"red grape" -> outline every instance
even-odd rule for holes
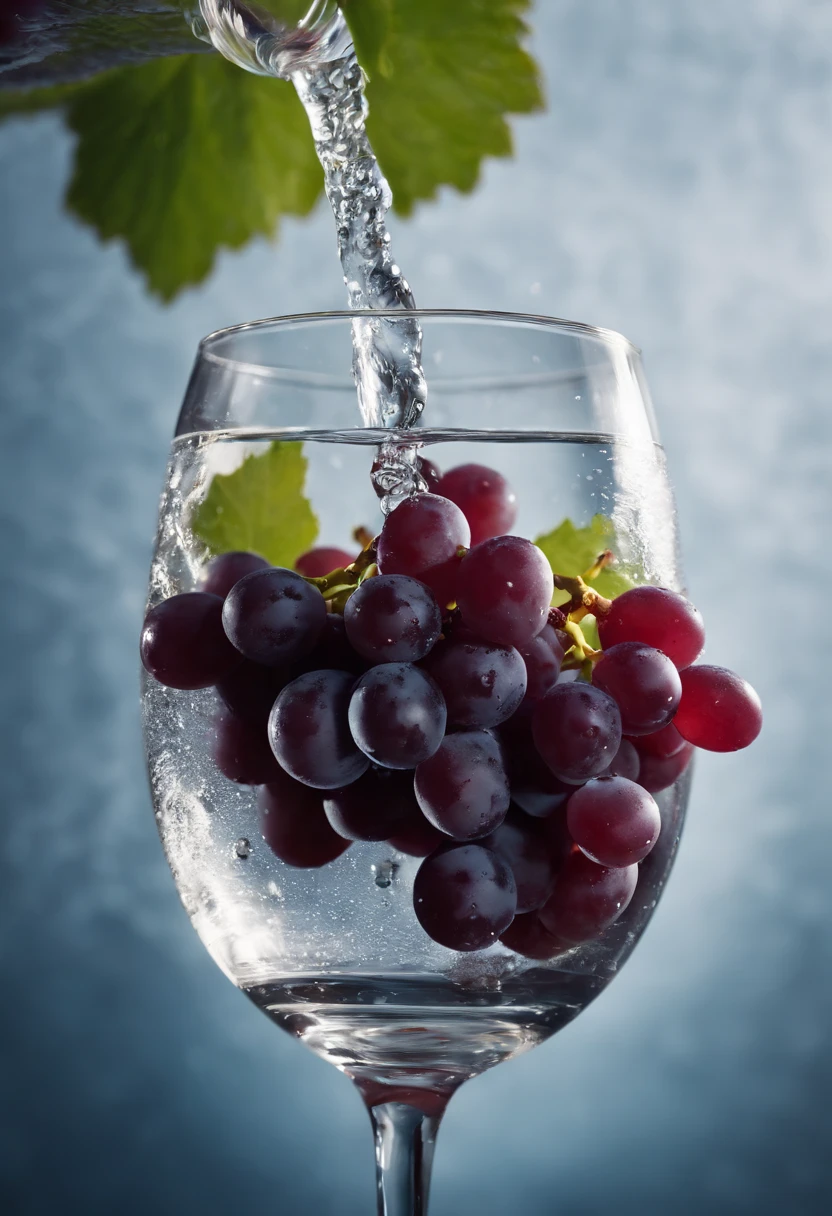
[[[517,890],[517,913],[529,912],[542,906],[551,892],[556,876],[555,855],[550,851],[541,820],[532,818],[515,808],[510,808],[506,820],[495,830],[480,842],[501,856],[509,865],[514,876]]]
[[[332,829],[324,812],[321,795],[279,769],[279,777],[258,789],[257,800],[261,815],[261,828],[264,839],[278,858],[289,865],[300,868],[321,867],[339,856],[350,846],[350,841],[342,838]]]
[[[393,574],[368,578],[355,590],[346,603],[344,618],[347,637],[354,649],[365,658],[375,663],[414,662],[424,657],[430,651],[440,634],[442,626],[441,614],[434,595],[425,584],[407,576]]]
[[[456,581],[460,564],[459,550],[470,545],[470,530],[463,514],[456,505],[438,495],[426,493],[415,495],[403,501],[386,519],[378,539],[377,556],[380,571],[385,574],[406,574],[427,584],[435,594],[442,609],[456,598]]]
[[[521,647],[525,645],[542,630],[546,622],[554,585],[551,568],[543,552],[529,541],[519,537],[504,535],[485,541],[468,552],[461,562],[457,584],[457,599],[464,623],[478,635],[500,645]]]
[[[762,725],[762,713],[759,697],[751,686],[734,672],[720,667],[699,665],[686,669],[682,674],[682,697],[674,723],[680,734],[690,743],[707,750],[722,752],[734,751],[748,746],[759,735]]]
[[[358,779],[367,768],[369,761],[354,743],[348,726],[348,709],[354,678],[350,673],[333,670],[323,670],[302,675],[286,686],[279,695],[270,714],[268,732],[272,749],[282,767],[297,780],[318,789],[337,789]]]
[[[639,754],[633,743],[626,739],[622,739],[619,749],[607,769],[600,776],[607,776],[624,777],[631,781],[637,781],[640,768],[640,761]]]
[[[500,937],[501,943],[516,953],[534,960],[543,961],[550,959],[570,948],[547,932],[536,911],[516,915],[511,925]]]
[[[508,928],[516,911],[516,887],[510,868],[497,854],[479,844],[460,844],[439,849],[424,860],[415,877],[413,895],[416,916],[426,933],[435,941],[451,950],[470,951],[487,948]]]
[[[420,457],[418,463],[418,469],[427,484],[427,491],[433,494],[438,494],[437,488],[442,476],[435,463],[425,457]]]
[[[313,649],[325,625],[327,613],[324,599],[320,592],[295,572],[281,568],[268,568],[250,573],[237,582],[226,597],[222,612],[223,625],[230,640],[239,651],[252,661],[271,666],[279,666],[303,657]]]
[[[632,865],[625,868],[611,868],[599,866],[578,850],[570,854],[557,877],[553,892],[538,914],[543,926],[554,938],[569,945],[577,945],[594,939],[617,920],[630,903],[638,881],[638,865]]]
[[[338,548],[322,546],[311,549],[298,557],[295,563],[295,570],[300,574],[308,578],[321,578],[337,569],[350,565],[355,559],[355,555]]]
[[[356,744],[374,763],[395,769],[411,769],[434,754],[442,741],[447,715],[441,692],[429,675],[413,665],[404,663],[389,663],[373,667],[356,683],[349,705],[349,726]]]
[[[499,472],[478,464],[471,463],[455,467],[443,475],[435,492],[449,499],[462,510],[470,526],[472,546],[508,531],[513,527],[517,514],[516,495],[505,479]]]
[[[456,727],[485,728],[496,726],[514,714],[523,699],[526,689],[526,668],[520,653],[512,647],[502,647],[455,634],[451,639],[438,643],[423,665],[440,687],[446,703],[449,722]]]
[[[573,839],[590,859],[603,866],[624,867],[637,863],[649,853],[657,841],[661,828],[660,811],[651,794],[634,782],[623,777],[602,776],[591,780],[572,795],[567,806],[567,825]]]
[[[239,579],[256,570],[268,568],[270,564],[266,559],[255,553],[246,551],[230,551],[217,556],[209,562],[202,575],[201,588],[205,592],[217,595],[224,598]]]
[[[571,643],[567,640],[566,646],[563,639],[568,637],[547,621],[540,633],[524,645],[518,648],[524,660],[527,671],[527,696],[530,701],[540,700],[558,680],[565,651]]]
[[[669,757],[658,757],[648,754],[641,754],[638,784],[652,794],[658,793],[674,784],[687,768],[694,752],[694,746],[683,741],[682,748]]]
[[[265,722],[258,725],[229,712],[218,714],[214,724],[215,735],[213,749],[215,763],[224,776],[238,784],[259,785],[279,778],[280,767],[270,747]]]
[[[418,766],[415,776],[415,790],[418,803],[428,820],[441,831],[459,840],[469,840],[481,837],[494,830],[505,818],[510,802],[509,786],[500,745],[493,735],[486,731],[463,731],[447,736],[433,755]]]
[[[658,758],[666,758],[674,755],[683,748],[685,741],[672,722],[655,732],[634,739],[635,746],[640,754],[654,756]]]
[[[220,597],[204,592],[191,592],[174,596],[160,603],[148,612],[143,625],[140,648],[142,662],[147,671],[166,686],[184,690],[192,690],[210,686],[227,674],[239,661],[239,655],[225,636],[222,620],[223,601]]]
[[[347,787],[327,792],[324,801],[324,809],[330,825],[342,837],[352,840],[379,841],[386,840],[400,829],[404,829],[415,813],[420,814],[413,788],[413,780],[411,774],[371,767],[363,776]]]
[[[639,586],[631,589],[616,598],[607,614],[598,618],[599,637],[604,650],[622,642],[640,642],[660,650],[680,669],[687,667],[700,656],[705,642],[705,634],[701,616],[692,603],[678,593],[655,586]]]
[[[582,682],[555,685],[536,706],[532,720],[533,738],[538,751],[555,775],[568,782],[581,783],[602,773],[609,765],[618,751],[622,738],[620,712],[614,700],[603,690]]]
[[[609,694],[618,704],[621,715],[623,733],[633,736],[649,734],[667,725],[674,715],[681,696],[681,682],[679,673],[670,659],[654,648],[635,642],[627,642],[614,645],[606,651],[593,668],[592,683]]]

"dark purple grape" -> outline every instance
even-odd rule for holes
[[[518,649],[524,660],[527,672],[527,696],[530,701],[539,701],[557,683],[565,651],[571,643],[566,634],[554,627],[547,621],[540,633]]]
[[[656,586],[639,586],[631,589],[615,599],[609,612],[598,619],[599,636],[604,650],[624,642],[640,642],[661,651],[680,669],[687,667],[699,657],[705,643],[705,633],[701,616],[693,604],[677,593]]]
[[[518,651],[511,647],[503,647],[473,639],[459,638],[455,635],[450,639],[439,643],[425,660],[424,667],[437,682],[445,698],[449,723],[454,726],[473,728],[487,728],[496,726],[514,714],[523,699],[526,689],[526,667]]]
[[[217,691],[224,704],[237,715],[262,726],[265,734],[266,725],[270,711],[278,694],[292,678],[291,674],[278,668],[267,667],[252,662],[238,655],[238,663],[216,685]]]
[[[698,665],[687,668],[681,675],[682,696],[674,724],[685,740],[701,748],[718,752],[730,752],[749,746],[759,734],[762,727],[762,714],[760,700],[753,687],[735,673],[725,668],[705,665]]]
[[[184,690],[194,690],[210,686],[227,674],[239,661],[239,656],[226,638],[222,624],[222,600],[217,596],[203,592],[191,592],[174,596],[157,605],[147,613],[142,630],[140,649],[142,662],[147,671],[166,686]]]
[[[505,818],[510,802],[509,785],[500,744],[488,731],[462,731],[446,737],[436,752],[418,766],[415,776],[415,791],[418,802],[427,819],[441,831],[457,840],[474,840],[494,831]]]
[[[378,841],[387,840],[399,830],[404,830],[419,810],[415,797],[412,774],[371,767],[364,775],[347,787],[329,792],[324,799],[324,808],[330,824],[339,835],[350,840]]]
[[[589,858],[602,866],[623,868],[640,862],[652,849],[658,839],[661,828],[661,818],[658,806],[650,793],[634,782],[622,777],[602,776],[591,780],[571,796],[567,809],[567,825],[572,838]]]
[[[424,860],[415,877],[413,895],[416,916],[426,933],[435,941],[451,950],[470,951],[487,948],[505,932],[514,917],[516,908],[516,886],[509,866],[494,852],[477,844],[451,845],[436,851]]]
[[[457,584],[457,601],[465,624],[478,635],[500,645],[520,647],[525,645],[542,630],[546,622],[554,587],[551,567],[543,552],[529,541],[516,536],[504,535],[485,541],[468,552],[461,562]]]
[[[501,943],[514,952],[530,959],[541,961],[548,960],[570,948],[552,936],[545,928],[536,911],[523,914],[518,914],[510,926],[500,937]]]
[[[403,501],[386,519],[378,540],[377,553],[379,569],[384,574],[405,574],[426,583],[434,593],[442,609],[456,598],[456,580],[460,564],[459,550],[470,545],[470,530],[463,514],[455,504],[435,494],[417,494]]]
[[[566,860],[575,847],[567,827],[567,812],[568,802],[565,802],[558,810],[539,821],[545,837],[547,848],[557,872],[561,869]],[[576,787],[572,787],[573,793]]]
[[[480,842],[495,852],[509,865],[514,876],[517,890],[517,913],[524,913],[540,908],[551,893],[557,872],[555,858],[549,846],[541,820],[532,818],[515,808],[510,808],[505,821],[492,833]]]
[[[446,708],[439,688],[427,674],[411,664],[391,663],[373,667],[356,684],[349,706],[349,724],[354,740],[363,753],[377,764],[394,769],[412,769],[435,752],[442,741],[446,724]]]
[[[374,663],[415,662],[428,654],[441,633],[442,621],[440,610],[432,591],[424,584],[407,575],[382,575],[365,580],[348,599],[344,612],[346,634],[353,648],[361,655]]]
[[[578,945],[596,938],[619,918],[630,902],[638,881],[638,865],[632,865],[625,868],[610,868],[597,865],[577,849],[569,855],[556,880],[553,892],[538,914],[544,928],[557,940],[568,946]]]
[[[614,758],[620,746],[622,734],[620,712],[614,700],[600,689],[582,682],[557,684],[535,708],[532,725],[534,742],[538,751],[555,775],[566,781],[578,784],[601,774]]]
[[[254,662],[270,666],[283,666],[302,658],[314,648],[326,622],[326,604],[321,593],[297,573],[283,568],[269,568],[252,572],[237,582],[227,596],[222,611],[223,624],[227,635],[238,651]]]
[[[202,575],[201,588],[205,592],[217,595],[224,599],[233,586],[243,577],[255,571],[269,568],[270,564],[266,559],[255,553],[246,551],[230,551],[213,558],[206,567]]]
[[[497,733],[502,743],[510,785],[512,800],[527,814],[537,818],[547,818],[563,807],[576,786],[562,781],[556,777],[537,751],[532,735],[532,720],[531,707],[525,701],[516,714],[499,728]]]
[[[621,715],[623,733],[632,736],[651,734],[669,724],[679,704],[682,687],[679,672],[668,657],[654,648],[635,642],[619,643],[605,651],[593,670],[591,683],[609,694],[618,705]]]
[[[485,540],[510,531],[517,518],[517,502],[515,493],[506,480],[499,472],[482,465],[472,463],[458,466],[448,471],[440,480],[436,493],[449,499],[461,509],[469,524],[471,531],[471,545],[474,546]]]
[[[406,822],[388,840],[389,845],[397,851],[417,857],[424,857],[433,852],[441,845],[447,843],[447,836],[437,830],[424,816],[414,796],[414,807]]]
[[[333,670],[324,670],[302,675],[286,686],[277,698],[269,718],[268,731],[272,749],[282,767],[297,780],[318,789],[336,789],[351,784],[365,772],[369,763],[365,755],[356,747],[349,730],[348,710],[354,679],[350,673]]]
[[[613,776],[625,778],[631,781],[637,781],[640,769],[640,761],[639,754],[633,743],[623,738],[617,752],[609,766],[601,775],[605,777]]]
[[[258,725],[227,711],[217,715],[214,724],[213,754],[216,765],[227,778],[237,783],[249,785],[260,785],[279,777],[280,767],[270,747],[265,722]]]
[[[676,728],[674,724],[670,724],[653,733],[631,739],[640,755],[650,755],[659,758],[666,758],[674,755],[684,747],[685,741]]]
[[[363,674],[369,666],[368,662],[353,649],[347,637],[344,619],[339,613],[332,612],[327,614],[324,627],[312,652],[299,662],[293,665],[292,671],[295,676],[313,671],[327,669],[348,671],[357,676]]]
[[[309,578],[321,578],[336,570],[350,565],[355,559],[355,555],[338,548],[324,546],[311,549],[298,557],[295,563],[295,568],[298,573]]]
[[[641,753],[638,784],[652,794],[658,793],[670,787],[686,771],[694,752],[694,745],[685,742],[682,748],[671,756],[662,758]]]
[[[350,846],[350,841],[342,838],[332,829],[324,812],[321,795],[307,786],[296,781],[280,769],[276,779],[258,790],[257,801],[261,816],[261,828],[264,839],[278,858],[287,864],[299,868],[316,868],[324,865],[341,855]]]

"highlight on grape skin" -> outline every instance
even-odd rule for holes
[[[320,545],[299,556],[293,570],[272,566],[257,553],[240,550],[215,555],[204,566],[197,589],[173,596],[147,613],[140,652],[147,672],[171,688],[215,698],[209,748],[218,772],[232,784],[255,787],[264,841],[278,862],[301,870],[335,864],[344,853],[375,841],[419,862],[413,888],[413,915],[426,934],[447,951],[468,952],[500,944],[525,959],[545,963],[599,939],[626,911],[638,884],[639,867],[661,837],[662,811],[655,797],[682,779],[697,747],[726,752],[750,745],[763,724],[758,696],[748,684],[728,669],[697,663],[705,641],[701,618],[689,600],[669,589],[641,584],[608,601],[569,572],[553,571],[540,547],[507,532],[516,517],[516,497],[500,473],[470,464],[442,473],[424,456],[418,465],[428,490],[405,499],[387,516],[378,538],[358,527],[363,553]],[[581,641],[581,623],[589,608],[597,620],[600,651]],[[559,609],[549,608],[556,585],[573,597]]]

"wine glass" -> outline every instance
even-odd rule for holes
[[[447,1101],[465,1080],[544,1041],[588,1005],[613,978],[647,925],[674,859],[691,775],[682,762],[649,760],[662,821],[658,844],[638,868],[636,890],[622,914],[576,943],[541,949],[535,912],[518,918],[502,940],[481,949],[453,951],[427,935],[414,911],[414,877],[440,834],[423,820],[386,841],[342,840],[320,810],[327,790],[310,790],[299,841],[280,844],[269,816],[269,784],[274,768],[263,723],[281,682],[247,664],[244,705],[234,680],[194,691],[176,690],[144,675],[142,697],[148,765],[159,832],[183,903],[208,952],[231,980],[274,1021],[353,1079],[364,1098],[374,1127],[380,1212],[392,1216],[426,1211],[434,1137]],[[162,500],[147,606],[205,585],[207,562],[224,551],[253,550],[272,563],[320,575],[357,555],[385,522],[373,465],[397,448],[420,472],[419,487],[433,490],[442,472],[476,463],[505,478],[510,526],[499,529],[539,542],[560,575],[585,574],[607,596],[639,582],[680,589],[675,511],[638,350],[615,332],[540,317],[477,312],[419,311],[428,402],[418,428],[400,432],[368,429],[359,420],[351,368],[355,313],[335,313],[272,319],[213,333],[201,343],[178,423]],[[550,832],[551,849],[562,848],[563,787],[539,774],[522,745],[511,775],[515,817]],[[562,682],[581,676],[579,667],[561,673]],[[592,618],[582,623],[589,646]],[[235,567],[226,584],[249,568]]]

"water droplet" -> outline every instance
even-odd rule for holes
[[[240,859],[246,859],[250,856],[252,849],[250,841],[246,838],[239,838],[235,845],[235,854]]]
[[[398,868],[398,865],[393,860],[385,860],[377,864],[372,865],[371,869],[375,876],[374,879],[376,885],[380,888],[385,889],[390,887],[393,881]]]

